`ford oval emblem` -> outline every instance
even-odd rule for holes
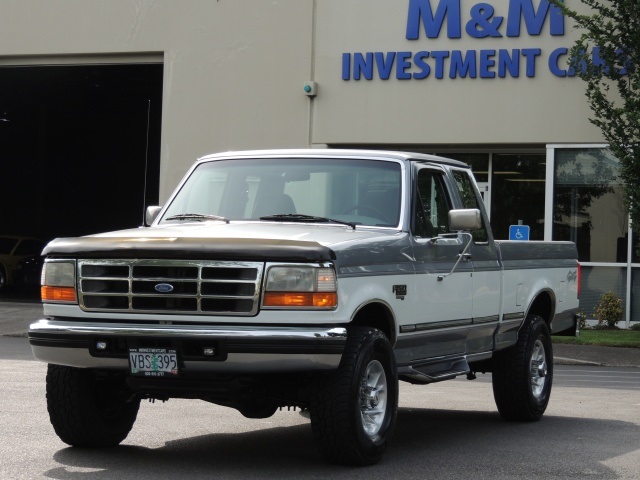
[[[156,285],[155,286],[155,290],[160,293],[169,293],[173,291],[174,289],[173,285],[166,283],[161,283]]]

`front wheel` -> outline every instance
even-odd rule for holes
[[[498,352],[494,359],[494,370],[492,375],[494,396],[500,415],[507,420],[526,421],[535,421],[540,419],[544,413],[548,404],[552,387],[553,373],[553,359],[551,338],[548,327],[542,317],[532,315],[527,317],[518,337],[516,345],[506,350]]]
[[[118,377],[110,377],[107,373],[99,378],[92,370],[49,364],[46,379],[46,392],[47,404],[50,420],[56,433],[63,442],[75,447],[109,447],[117,445],[126,438],[136,419],[140,403],[138,398],[130,399],[124,385],[123,379]]]
[[[321,452],[329,462],[354,465],[364,465],[376,463],[381,458],[389,443],[395,426],[398,400],[398,380],[394,354],[387,337],[379,330],[367,327],[354,327],[349,330],[347,342],[338,371],[326,382],[320,388],[311,406],[311,418],[314,437]]]

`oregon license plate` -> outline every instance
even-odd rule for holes
[[[174,376],[179,375],[179,370],[176,350],[159,348],[131,348],[129,351],[129,361],[131,374],[137,376],[153,377]]]

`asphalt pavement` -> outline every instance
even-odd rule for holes
[[[571,345],[554,343],[553,347],[555,364],[564,365],[583,365],[629,367],[640,368],[640,348],[597,347],[593,346]],[[37,301],[28,299],[1,299],[0,304],[0,336],[26,337],[29,324],[43,317],[42,305]]]

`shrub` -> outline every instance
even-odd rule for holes
[[[588,326],[586,322],[586,315],[582,309],[580,309],[577,314],[578,320],[578,329],[580,330],[584,330],[588,328]]]
[[[638,323],[634,324],[634,325],[630,327],[630,329],[636,331],[640,331],[640,323]]]
[[[593,315],[598,319],[598,325],[606,326],[615,328],[617,323],[622,319],[623,313],[622,300],[616,296],[616,295],[613,291],[609,291],[602,294],[596,307],[594,310]]]

